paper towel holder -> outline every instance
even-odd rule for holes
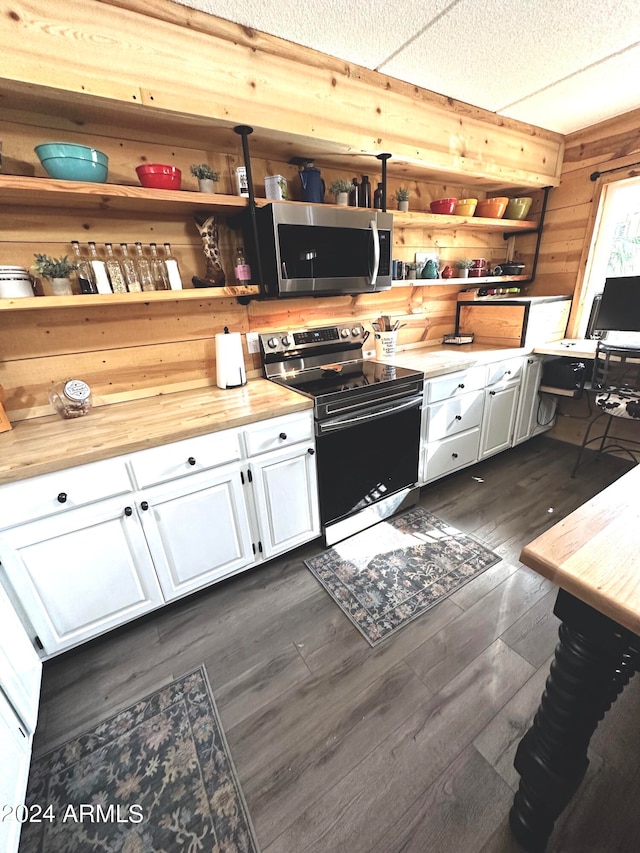
[[[240,334],[235,332],[232,336],[226,325],[223,330],[224,334],[216,334],[216,377],[218,387],[225,389],[237,388],[246,385],[246,375]],[[226,340],[229,345],[222,347],[222,341]]]

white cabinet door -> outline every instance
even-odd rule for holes
[[[485,391],[485,403],[480,448],[480,460],[507,449],[511,446],[517,405],[520,387],[518,381]]]
[[[33,736],[37,721],[42,669],[42,664],[4,588],[0,585],[0,692],[4,692],[29,734]]]
[[[4,695],[0,692],[0,850],[4,853],[15,853],[18,849],[19,838],[22,824],[16,818],[15,807],[23,805],[26,790],[30,761],[31,743]]]
[[[168,486],[155,487],[140,493],[137,505],[165,599],[173,599],[241,570],[255,561],[239,465],[235,464],[185,478]]]
[[[155,608],[163,603],[163,598],[139,519],[130,496],[110,499],[91,506],[13,528],[2,534],[0,552],[6,575],[38,637],[47,655],[74,646]]]
[[[265,558],[284,552],[312,539],[319,535],[320,529],[315,456],[313,445],[306,442],[291,448],[266,454],[250,463],[250,469],[253,487],[255,508],[260,530],[260,544]]]
[[[518,444],[528,439],[533,435],[536,419],[539,398],[538,391],[542,370],[542,359],[530,355],[525,361],[521,384],[521,391],[518,406],[514,433],[513,444]]]

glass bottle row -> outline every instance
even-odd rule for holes
[[[105,258],[100,258],[95,241],[88,242],[87,248],[88,256],[83,255],[78,241],[71,241],[78,284],[81,294],[103,293],[118,293],[182,289],[182,282],[177,262],[172,253],[170,243],[163,243],[164,256],[159,256],[157,243],[149,243],[150,256],[146,256],[141,241],[135,241],[133,256],[129,251],[128,243],[120,243],[120,258],[115,257],[113,243],[105,243]]]

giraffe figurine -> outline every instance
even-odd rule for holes
[[[221,264],[219,242],[218,226],[215,215],[205,218],[201,216],[195,216],[194,219],[198,227],[199,233],[202,240],[206,262],[206,270],[204,279],[194,276],[192,280],[195,287],[220,287],[225,285],[226,277]]]

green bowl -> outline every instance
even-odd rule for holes
[[[103,183],[107,180],[108,170],[108,157],[104,153],[90,147],[71,143],[63,143],[54,142],[38,145],[34,149],[40,160],[43,167],[49,176],[56,179],[74,181],[85,181]]]
[[[532,203],[532,197],[520,197],[518,198],[511,198],[508,203],[503,217],[504,219],[519,220],[524,220],[528,213]]]

